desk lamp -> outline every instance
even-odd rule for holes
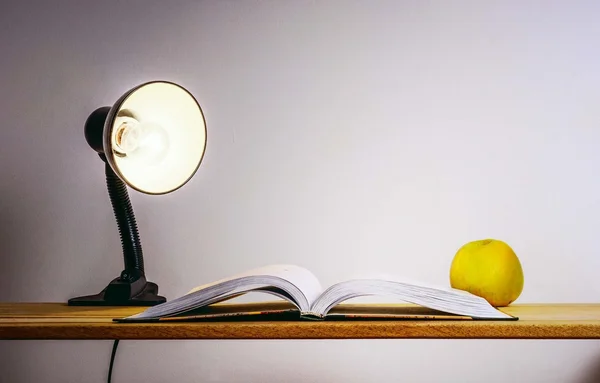
[[[161,81],[155,81],[142,84],[129,90],[111,107],[101,107],[92,112],[85,124],[85,137],[87,142],[98,154],[105,164],[106,184],[121,238],[125,269],[98,294],[73,298],[68,301],[68,305],[85,306],[152,306],[167,301],[164,297],[158,295],[158,284],[146,280],[142,249],[134,214],[126,186],[144,194],[161,195],[175,191],[188,182],[196,172],[203,158],[206,146],[206,126],[202,110],[195,98],[185,89],[173,83]]]

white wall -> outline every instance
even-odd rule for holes
[[[325,285],[359,273],[389,272],[446,284],[450,261],[459,245],[471,240],[493,236],[509,242],[521,258],[527,282],[519,302],[598,302],[600,287],[597,231],[600,224],[599,139],[600,64],[598,2],[336,1],[321,2],[245,1],[105,1],[73,1],[3,1],[0,7],[0,119],[0,244],[0,301],[65,301],[72,296],[96,293],[122,269],[119,239],[105,189],[102,165],[83,138],[83,123],[92,109],[110,104],[129,88],[147,80],[166,79],[185,85],[200,101],[208,122],[208,145],[204,163],[190,184],[173,194],[157,198],[131,192],[145,249],[147,274],[170,300],[196,285],[257,265],[288,261],[312,268]],[[600,382],[600,343],[589,341],[508,341],[380,340],[376,341],[233,341],[121,342],[113,381],[246,382],[280,381],[317,382],[407,381],[412,382]],[[107,341],[27,342],[0,342],[1,382],[104,382],[112,343]]]

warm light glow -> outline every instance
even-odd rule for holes
[[[108,161],[118,174],[132,187],[145,193],[156,194],[168,193],[186,183],[197,169],[204,154],[206,139],[205,121],[200,108],[194,98],[184,89],[174,84],[162,82],[152,82],[137,88],[124,98],[105,132],[105,151]]]
[[[113,148],[117,155],[129,158],[149,166],[158,164],[164,160],[168,152],[169,146],[169,138],[165,130],[160,125],[150,122],[141,123],[132,117],[118,117],[115,121],[112,137]]]

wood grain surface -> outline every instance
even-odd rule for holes
[[[138,307],[72,307],[62,303],[0,303],[0,339],[346,339],[407,338],[484,339],[600,339],[600,304],[517,304],[499,309],[520,319],[516,321],[478,321],[459,319],[444,319],[436,320],[420,319],[316,321],[282,320],[238,320],[199,322],[117,323],[113,319],[135,314],[145,309]],[[364,313],[375,309],[397,314],[405,312],[412,317],[420,315],[427,319],[427,310],[411,305],[373,305],[345,304],[338,307],[337,312]],[[274,302],[255,306],[248,304],[244,305],[248,310],[285,308],[285,304]],[[233,306],[217,305],[214,310],[228,310]]]

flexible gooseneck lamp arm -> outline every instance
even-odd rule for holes
[[[106,183],[111,203],[120,234],[124,260],[124,270],[121,275],[121,279],[130,279],[136,276],[144,276],[144,267],[143,252],[139,236],[133,208],[130,201],[126,185],[115,173],[112,169],[109,164],[105,164]]]

